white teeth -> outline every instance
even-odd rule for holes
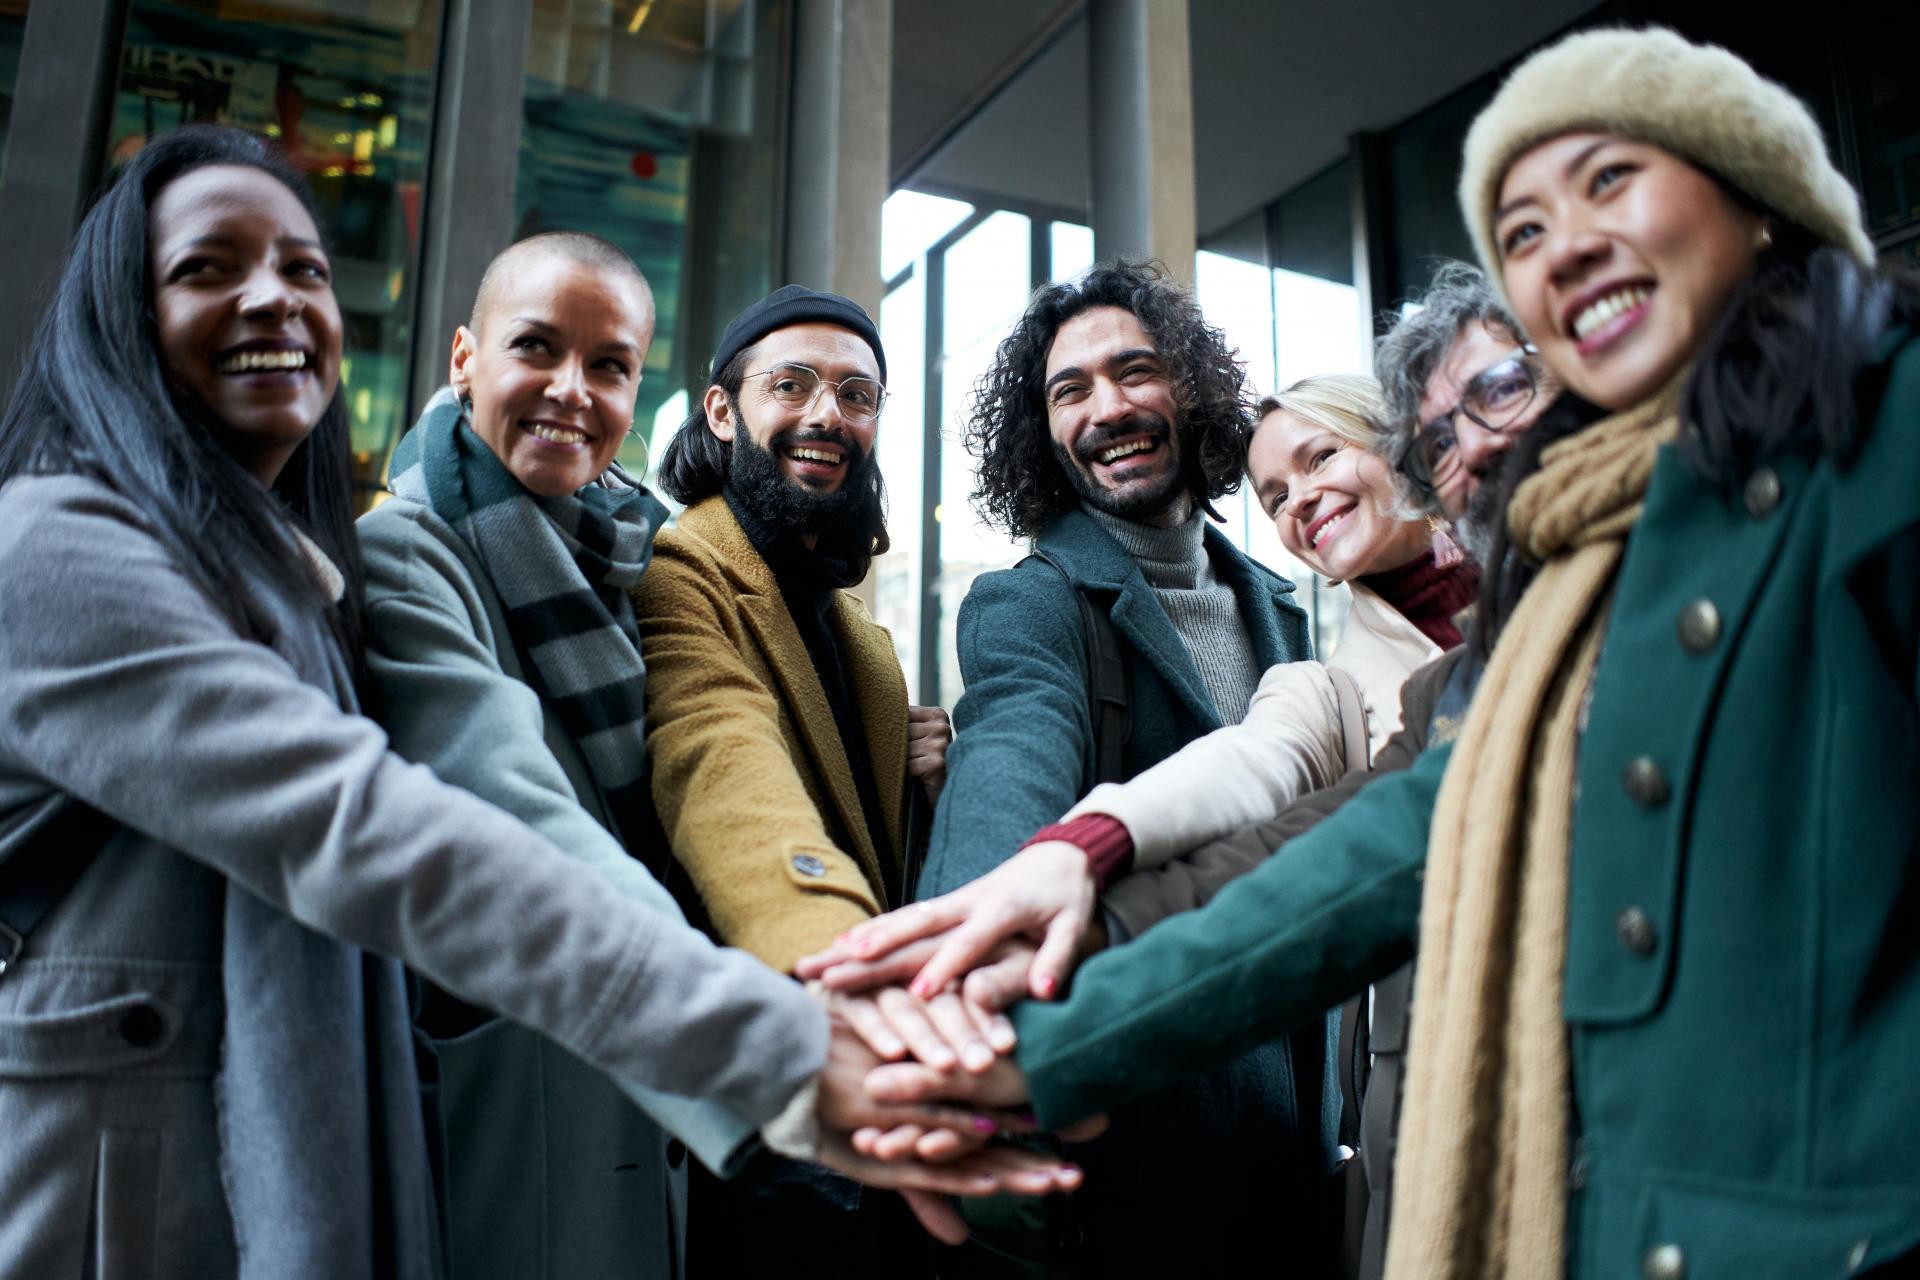
[[[1613,318],[1643,303],[1653,291],[1647,286],[1633,285],[1606,295],[1592,303],[1575,318],[1572,328],[1576,339],[1583,339]]]
[[[588,438],[584,433],[568,429],[536,424],[527,428],[529,432],[539,438],[553,443],[567,445],[585,442]]]
[[[1345,521],[1352,513],[1348,511],[1333,517],[1320,526],[1315,532],[1311,540],[1312,548],[1317,548],[1333,530]]]
[[[272,351],[255,350],[239,352],[221,361],[217,366],[220,372],[229,374],[265,370],[284,370],[304,368],[307,364],[307,354],[303,351]]]
[[[1115,446],[1097,455],[1097,460],[1103,464],[1110,464],[1119,459],[1137,453],[1146,451],[1153,447],[1153,441],[1137,440]]]
[[[828,464],[837,464],[842,460],[839,455],[826,451],[797,447],[789,450],[790,456],[799,459],[820,462]]]

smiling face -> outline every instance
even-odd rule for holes
[[[528,491],[552,498],[576,492],[602,474],[612,463],[629,429],[655,317],[651,294],[637,277],[584,264],[560,252],[529,252],[487,300],[477,331],[460,326],[453,344],[450,379],[456,393],[470,397],[473,429]]]
[[[1184,492],[1179,434],[1173,427],[1177,413],[1170,371],[1137,317],[1121,307],[1103,306],[1088,309],[1061,325],[1049,349],[1045,369],[1044,399],[1055,452],[1075,489],[1089,506],[1120,517],[1150,522],[1173,508]]]
[[[833,324],[814,322],[778,329],[762,338],[751,350],[737,400],[717,385],[709,387],[704,405],[708,428],[719,438],[733,444],[740,433],[770,459],[779,477],[809,494],[838,494],[873,451],[878,417],[849,417],[839,392],[824,383],[856,379],[879,383],[878,360],[866,341],[852,331]],[[805,376],[806,369],[824,380],[813,395],[797,405],[788,402]]]
[[[1386,460],[1327,429],[1285,410],[1272,410],[1259,422],[1249,448],[1248,471],[1261,507],[1273,519],[1282,544],[1295,557],[1329,579],[1346,580],[1400,567],[1428,551],[1433,540],[1425,519],[1396,519],[1394,483]]]
[[[1460,407],[1478,381],[1514,356],[1520,344],[1515,336],[1478,320],[1464,325],[1427,382],[1418,412],[1423,436],[1438,419],[1450,414],[1448,433],[1451,438],[1448,454],[1430,468],[1438,502],[1449,520],[1457,521],[1467,514],[1472,499],[1490,482],[1497,466],[1518,439],[1551,404],[1558,390],[1547,377],[1532,398],[1497,430],[1488,430]]]
[[[1765,228],[1761,215],[1742,207],[1706,174],[1654,145],[1587,131],[1564,135],[1534,147],[1513,164],[1501,185],[1493,229],[1506,287],[1519,320],[1560,382],[1602,409],[1622,410],[1653,394],[1693,357],[1736,284],[1752,270]]]
[[[180,392],[204,406],[223,435],[223,444],[254,474],[270,485],[299,444],[310,434],[333,397],[339,382],[342,325],[330,282],[330,267],[313,220],[296,196],[271,175],[250,166],[209,165],[175,178],[154,198],[149,217],[158,354],[171,384]]]

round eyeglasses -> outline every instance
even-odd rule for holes
[[[768,379],[768,391],[774,400],[789,409],[803,410],[811,406],[822,387],[831,388],[843,416],[849,421],[862,422],[876,418],[886,399],[886,389],[876,380],[857,376],[835,381],[823,378],[816,370],[802,364],[782,364],[746,377]]]
[[[1456,418],[1463,416],[1482,429],[1496,434],[1505,431],[1523,414],[1539,393],[1541,380],[1533,347],[1520,347],[1472,378],[1455,407],[1421,426],[1401,462],[1401,469],[1416,486],[1430,496],[1451,484],[1463,465],[1457,446]]]

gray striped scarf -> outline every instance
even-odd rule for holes
[[[651,556],[653,537],[668,513],[660,502],[616,467],[573,495],[552,499],[529,493],[474,432],[450,390],[441,390],[394,452],[389,486],[397,496],[428,506],[451,526],[479,560],[506,611],[509,632],[531,685],[583,753],[624,841],[641,837],[650,803],[645,765],[644,668],[628,589],[638,582]]]

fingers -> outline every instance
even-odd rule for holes
[[[911,984],[911,991],[924,996],[943,990],[986,961],[997,945],[1020,934],[1022,923],[996,904],[984,908],[946,934]]]
[[[1098,1114],[1058,1130],[1059,1137],[1065,1141],[1078,1143],[1090,1141],[1100,1136],[1108,1127],[1108,1117],[1103,1114]]]
[[[1038,999],[1049,1000],[1056,998],[1064,989],[1074,969],[1079,947],[1091,910],[1091,899],[1086,907],[1069,908],[1056,917],[1048,926],[1040,947],[1033,960],[1029,975],[1030,990]]]
[[[949,1201],[943,1196],[910,1188],[902,1188],[900,1193],[915,1217],[929,1234],[942,1243],[951,1246],[958,1246],[965,1243],[969,1233],[965,1223]]]
[[[967,1002],[991,1021],[986,1033],[989,1044],[998,1052],[1005,1053],[1013,1047],[1011,1023],[999,1013],[1029,994],[1030,969],[1035,957],[1035,952],[1022,948],[969,972],[962,983],[962,993]]]
[[[875,1054],[885,1060],[897,1060],[909,1053],[909,1045],[896,1031],[873,1000],[857,996],[835,995],[832,1007]]]
[[[968,1071],[977,1073],[990,1067],[996,1054],[986,1039],[984,1026],[977,1022],[968,1004],[956,993],[944,992],[927,1002],[926,1009],[929,1017],[948,1045],[954,1049],[962,1066]]]
[[[880,1064],[865,1076],[864,1091],[876,1102],[898,1105],[947,1101],[987,1107],[1012,1107],[1025,1105],[1029,1100],[1024,1076],[1013,1058],[1000,1057],[983,1073],[943,1072],[921,1063]]]
[[[825,969],[819,979],[828,989],[839,991],[865,991],[877,986],[905,986],[917,974],[938,948],[941,936],[937,936],[908,943],[878,959],[870,961],[853,960],[838,962]]]
[[[887,1022],[919,1061],[942,1071],[949,1069],[961,1061],[959,1049],[943,1034],[930,1017],[928,1006],[897,987],[882,988],[872,999]]]
[[[862,923],[837,940],[833,952],[852,960],[874,960],[908,943],[948,930],[967,918],[976,897],[970,886],[940,897],[908,906]]]

